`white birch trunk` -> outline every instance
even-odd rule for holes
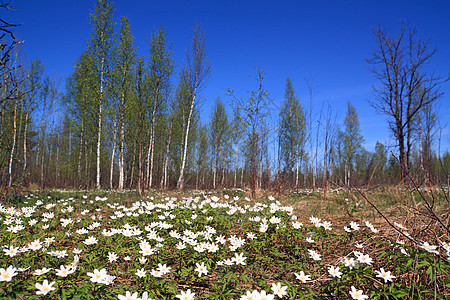
[[[244,168],[241,169],[241,173],[240,184],[241,188],[243,188],[243,178]]]
[[[133,159],[131,167],[131,171],[129,185],[131,187],[133,186],[134,174],[136,160],[136,156],[134,153],[133,158]],[[134,147],[135,151],[137,147],[137,143],[135,139],[134,141]]]
[[[96,173],[97,173],[96,180],[96,187],[99,191],[101,188],[101,182],[100,184],[101,179],[100,170],[101,172],[100,165],[101,145],[101,139],[102,115],[102,104],[100,103],[99,111],[98,132],[97,149],[97,153],[96,151],[97,156]]]
[[[139,147],[138,164],[138,175],[137,188],[140,195],[142,191],[142,189],[143,175],[143,161],[142,163],[143,150],[141,144]]]
[[[44,132],[45,118],[44,118],[46,114],[46,97],[48,96],[44,96],[43,101],[44,99],[43,111],[41,121],[41,126],[40,131],[38,135],[38,141],[37,145],[38,149],[37,150],[36,163],[36,167],[37,169],[40,159],[40,155],[44,155],[40,152],[44,152],[43,151],[42,147],[45,145],[41,144],[41,138],[43,138],[45,134]]]
[[[158,78],[157,85],[155,99],[153,108],[152,117],[152,123],[151,134],[150,145],[151,149],[150,158],[150,168],[148,176],[148,188],[152,188],[153,169],[154,163],[154,145],[156,121],[156,114],[158,107],[159,86],[159,80]]]
[[[235,155],[234,170],[234,188],[236,188],[237,180],[237,148],[238,148],[236,144],[235,151]]]
[[[101,159],[100,161],[101,151],[101,142],[102,120],[102,112],[103,92],[104,70],[104,57],[102,57],[101,65],[100,84],[100,94],[99,111],[98,130],[97,151],[97,162],[96,169],[97,173],[96,180],[96,186],[97,190],[101,190],[101,172],[100,165]]]
[[[148,188],[152,188],[153,169],[154,165],[154,147],[155,127],[153,123],[152,135],[151,140],[151,146],[150,163],[150,168]]]
[[[214,146],[214,161],[213,178],[213,189],[216,189],[216,181],[217,165],[217,141]]]
[[[41,187],[43,190],[45,186],[44,181],[44,171],[45,153],[45,135],[43,135],[42,140],[42,145],[41,162]]]
[[[171,119],[169,127],[169,134],[167,143],[166,148],[165,158],[164,165],[163,176],[161,180],[161,185],[165,190],[167,187],[167,181],[168,175],[167,177],[168,166],[169,156],[171,139],[172,129],[173,120]]]
[[[58,144],[59,140],[59,136],[57,136],[57,141],[56,158],[56,172],[55,181],[55,185],[58,186],[58,178],[60,177],[59,174],[59,145]]]
[[[146,186],[149,187],[150,179],[149,181],[150,173],[150,161],[151,151],[152,137],[150,137],[150,141],[149,146],[147,153],[147,158],[146,175]]]
[[[14,113],[13,132],[13,144],[11,150],[10,156],[8,169],[9,175],[9,182],[8,187],[11,187],[12,185],[12,176],[13,178],[12,170],[12,166],[14,155],[16,143],[17,128],[16,124],[17,122],[16,117],[17,119],[17,103],[16,101],[14,108]]]
[[[92,155],[92,148],[89,148],[89,152],[88,154],[88,149],[86,140],[85,139],[84,146],[85,170],[85,176],[86,180],[85,183],[87,184],[85,185],[90,187],[90,179],[89,175],[90,163],[88,159],[88,156]]]
[[[119,163],[119,183],[118,187],[119,191],[122,191],[124,187],[124,125],[123,116],[122,119],[120,127],[120,136]]]
[[[117,123],[114,124],[113,135],[113,145],[111,157],[110,174],[110,189],[113,189],[113,181],[114,165],[114,161],[116,146],[117,128]]]
[[[299,182],[299,157],[298,152],[299,154],[298,147],[297,145],[296,161],[296,172],[295,185],[297,190],[298,190]]]
[[[35,165],[36,169],[38,167],[40,152],[40,140],[41,132],[39,132],[38,135],[37,144],[37,148],[35,160],[34,163],[35,161]]]
[[[81,128],[80,145],[79,149],[78,162],[78,176],[80,179],[81,175],[81,168],[82,152],[83,146],[84,140],[83,142],[84,136],[84,123],[82,120]]]
[[[188,139],[190,127],[190,124],[192,116],[196,95],[196,91],[194,89],[193,94],[193,96],[190,108],[189,116],[187,122],[186,132],[185,136],[184,147],[182,163],[181,167],[180,174],[177,184],[177,188],[181,191],[184,187],[184,171],[186,163],[187,153],[188,143]]]
[[[222,170],[222,177],[221,186],[222,190],[224,188],[225,178],[225,167],[223,167]]]
[[[24,160],[23,171],[24,176],[26,171],[27,165],[27,135],[28,125],[27,127],[28,119],[28,111],[25,115],[24,135],[23,150]]]

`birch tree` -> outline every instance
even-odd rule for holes
[[[44,80],[43,86],[41,92],[41,100],[39,104],[41,116],[40,129],[38,137],[38,147],[36,159],[36,167],[39,166],[40,170],[40,178],[41,188],[45,188],[45,174],[48,163],[45,162],[47,153],[47,136],[48,116],[53,109],[56,98],[58,92],[57,90],[56,83],[50,79],[47,74]]]
[[[191,48],[186,53],[187,64],[184,68],[184,76],[190,92],[190,100],[189,111],[185,131],[184,138],[183,153],[179,177],[177,183],[177,188],[181,191],[184,187],[184,175],[187,157],[189,133],[194,110],[194,106],[198,101],[197,97],[200,90],[204,85],[211,72],[210,64],[206,56],[205,41],[204,34],[199,26],[195,28],[194,36],[191,42]]]
[[[127,111],[131,98],[135,97],[134,93],[133,84],[134,80],[137,60],[136,52],[136,48],[134,44],[134,38],[131,32],[128,18],[122,17],[120,21],[120,32],[118,45],[116,51],[116,59],[113,74],[114,84],[113,86],[115,102],[113,109],[117,121],[118,139],[118,162],[119,174],[118,189],[123,191],[125,176],[125,127],[127,120]],[[113,164],[114,156],[112,156],[111,163],[111,172],[110,185],[112,185]]]
[[[114,41],[113,42],[114,32],[114,24],[113,19],[114,9],[112,3],[108,0],[98,0],[96,4],[95,10],[91,15],[91,22],[93,29],[89,43],[90,52],[93,54],[94,67],[97,74],[97,82],[98,90],[96,94],[97,106],[97,114],[98,126],[96,152],[96,188],[101,189],[101,155],[103,119],[103,110],[105,102],[107,98],[106,90],[109,68]]]
[[[204,179],[207,166],[208,158],[207,152],[208,150],[208,139],[207,134],[208,130],[206,125],[199,126],[196,153],[196,184],[195,186],[198,191],[200,182],[204,187]]]
[[[14,107],[13,124],[13,128],[12,145],[9,158],[8,169],[9,179],[8,183],[8,187],[12,187],[13,177],[13,171],[12,169],[14,156],[15,154],[17,139],[17,116],[18,104],[18,100],[17,98],[15,102],[14,100]]]
[[[166,189],[167,189],[168,185],[168,171],[170,156],[170,148],[171,146],[173,129],[175,105],[172,101],[169,106],[168,119],[168,131],[167,138],[165,142],[165,150],[163,158],[163,163],[162,176],[160,184],[161,188]]]
[[[324,168],[322,180],[323,184],[322,183],[324,194],[324,198],[328,197],[327,196],[328,190],[328,180],[330,176],[330,165],[332,164],[333,156],[337,134],[337,127],[336,123],[337,116],[333,116],[331,106],[328,102],[328,106],[326,114],[324,133],[322,145],[323,145],[323,168]]]
[[[217,175],[217,171],[220,161],[224,169],[223,160],[224,155],[225,157],[226,145],[229,131],[229,127],[227,114],[224,106],[220,98],[217,98],[213,107],[213,112],[211,117],[210,132],[211,144],[212,148],[213,160],[213,188],[216,189]]]
[[[14,35],[13,28],[19,25],[10,23],[2,16],[0,19],[0,76],[2,80],[0,82],[0,88],[2,92],[0,99],[0,111],[3,111],[7,102],[14,100],[17,95],[19,85],[19,81],[14,76],[16,71],[22,67],[13,59],[23,41],[18,40]],[[3,1],[0,4],[0,9],[12,10],[12,1],[7,2]]]
[[[309,109],[309,122],[308,127],[309,135],[308,140],[309,138],[310,150],[311,169],[312,181],[312,187],[314,192],[316,187],[316,182],[314,161],[315,157],[313,149],[313,124],[312,120],[313,114],[313,110],[314,90],[315,84],[313,79],[309,79],[311,80],[307,80],[307,84],[309,92],[309,98],[310,102]]]
[[[170,78],[173,73],[174,62],[172,58],[172,53],[166,39],[166,33],[163,27],[158,30],[153,32],[149,42],[150,48],[149,77],[149,85],[151,101],[151,117],[150,140],[147,155],[147,184],[148,188],[152,188],[153,182],[154,157],[155,149],[155,137],[156,121],[158,113],[160,112],[165,99],[168,95],[170,90]]]
[[[360,128],[358,115],[355,107],[349,102],[347,104],[347,111],[346,116],[344,120],[344,131],[340,133],[341,138],[343,142],[343,156],[345,164],[344,181],[347,186],[350,186],[351,174],[354,168],[355,160],[357,155],[362,149],[362,143],[364,140],[360,132]]]
[[[255,197],[257,185],[257,159],[260,153],[261,129],[264,124],[265,119],[268,115],[268,108],[271,103],[268,92],[264,88],[263,84],[264,78],[264,73],[262,68],[259,65],[256,69],[257,74],[256,79],[258,84],[258,88],[248,92],[249,96],[245,100],[241,97],[237,97],[232,89],[227,89],[227,94],[233,98],[236,106],[241,107],[243,113],[246,135],[247,133],[247,154],[249,159],[251,172],[251,177],[252,197]]]
[[[244,136],[245,130],[244,122],[243,117],[241,112],[242,108],[237,105],[232,105],[233,113],[233,118],[231,126],[231,139],[232,145],[234,149],[233,153],[234,157],[234,173],[233,186],[236,187],[237,185],[238,160],[238,155],[240,148],[242,145],[241,141],[243,136]]]
[[[84,51],[75,64],[74,72],[66,81],[66,93],[63,98],[65,108],[67,113],[73,121],[74,126],[73,131],[73,135],[75,139],[73,143],[75,145],[73,153],[76,166],[75,168],[78,182],[78,185],[82,183],[88,186],[92,172],[88,167],[91,158],[89,155],[90,149],[95,143],[95,130],[98,124],[95,123],[96,116],[92,107],[95,107],[95,102],[91,95],[95,93],[96,88],[95,81],[95,74],[93,66],[93,57],[88,51]]]
[[[140,194],[142,189],[143,177],[143,157],[145,134],[148,125],[146,112],[147,106],[147,101],[145,85],[145,81],[147,70],[145,67],[143,58],[139,57],[137,61],[135,80],[133,84],[133,89],[134,97],[132,97],[128,103],[128,107],[127,111],[129,132],[127,139],[128,148],[127,155],[129,178],[129,186],[135,186],[133,182],[137,181],[137,188]]]
[[[19,45],[24,42],[16,39],[13,33],[13,28],[18,25],[10,23],[6,20],[0,17],[0,109],[0,153],[1,157],[0,162],[0,174],[6,173],[9,178],[3,182],[8,182],[8,186],[11,186],[13,181],[13,168],[14,158],[17,146],[18,136],[17,119],[19,111],[21,108],[19,104],[22,100],[23,92],[22,87],[22,83],[24,79],[21,75],[22,71],[22,66],[18,61],[18,57]],[[12,8],[11,2],[4,3],[0,2],[0,8],[8,10]],[[2,167],[8,167],[7,171],[3,172]]]
[[[30,116],[33,112],[37,106],[38,96],[43,83],[42,83],[44,71],[44,66],[42,62],[37,59],[31,60],[30,69],[27,78],[26,84],[26,88],[27,92],[24,98],[24,108],[25,116],[24,124],[23,151],[23,176],[25,176],[27,168],[28,158],[28,145],[27,141],[28,137],[28,125],[30,120]]]
[[[306,133],[303,109],[292,85],[292,81],[288,78],[286,82],[284,101],[281,106],[280,115],[281,122],[279,135],[280,149],[283,160],[286,174],[290,174],[290,178],[294,179],[295,185],[298,189],[299,180],[300,158],[303,153]]]

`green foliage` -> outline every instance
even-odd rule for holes
[[[114,25],[113,16],[115,10],[111,1],[107,0],[98,0],[94,11],[90,15],[90,21],[93,28],[91,35],[91,38],[88,43],[89,52],[93,55],[94,67],[97,74],[97,80],[101,81],[102,72],[108,71],[109,64],[111,63],[111,57],[115,42],[114,39]]]
[[[356,168],[356,164],[361,169],[367,170],[367,165],[362,167],[361,163],[367,163],[367,158],[363,157],[368,154],[363,147],[362,144],[364,140],[360,132],[359,118],[355,107],[349,102],[347,104],[347,112],[344,121],[344,129],[338,133],[337,165],[340,167],[340,171],[344,173],[342,177],[346,185],[350,185],[350,179],[357,176],[350,176]]]
[[[230,144],[230,127],[227,114],[225,107],[220,98],[216,98],[212,113],[211,119],[211,123],[209,127],[211,150],[212,150],[213,166],[213,188],[216,188],[218,178],[217,174],[219,170],[223,170],[227,167],[226,165],[229,160],[230,150],[229,148]]]
[[[225,197],[183,197],[171,198],[157,193],[143,201],[135,194],[129,193],[48,191],[39,195],[23,195],[14,208],[1,207],[0,237],[7,247],[25,246],[38,239],[44,246],[48,237],[54,239],[45,246],[45,251],[28,249],[13,256],[0,255],[0,266],[31,267],[14,275],[11,281],[0,282],[0,297],[33,297],[36,291],[35,282],[54,281],[56,290],[45,296],[55,299],[115,299],[127,291],[141,295],[146,290],[152,298],[171,299],[188,288],[196,292],[196,298],[213,299],[224,299],[240,297],[248,291],[257,290],[273,294],[272,283],[279,283],[287,288],[285,297],[298,299],[349,298],[352,285],[372,299],[426,298],[431,297],[444,298],[450,287],[448,261],[411,243],[392,242],[389,235],[374,234],[368,225],[346,232],[341,225],[332,225],[332,230],[325,229],[321,219],[312,223],[305,218],[304,225],[291,221],[291,215],[270,196],[268,204],[242,201],[244,205],[238,205]],[[110,285],[92,282],[87,273],[102,268],[115,277]],[[57,276],[54,271],[75,261],[75,248],[81,249],[75,271],[66,277]],[[156,276],[149,273],[159,264],[167,264],[171,269],[167,274]],[[141,245],[144,240],[157,252],[143,257],[147,260],[142,263]],[[219,245],[216,251],[201,251],[195,246],[213,243]],[[200,276],[196,270],[196,263],[205,263],[208,273]],[[312,278],[304,283],[296,279],[294,273],[303,272]],[[378,274],[381,267],[390,272],[392,281],[382,279]],[[17,223],[10,218],[21,221],[25,228],[13,233],[9,229]],[[342,274],[337,277],[331,276],[328,271],[329,266],[339,267]],[[356,252],[370,255],[372,262],[364,263]],[[54,268],[45,274],[32,275],[35,269]],[[351,268],[343,262],[350,257],[359,263]],[[134,273],[142,268],[148,273],[141,279]],[[238,264],[234,258],[241,254],[245,257],[244,264]],[[310,253],[312,249],[321,255],[320,260],[314,260]],[[117,253],[118,260],[109,261],[108,252]],[[243,242],[232,251],[233,239],[238,239]],[[68,254],[58,257],[50,253],[63,250]],[[95,237],[98,241],[93,244],[86,243],[87,237]],[[138,231],[136,235],[126,233],[127,228]],[[22,213],[31,207],[35,210],[29,215]],[[184,249],[178,249],[179,243],[184,243]],[[224,245],[219,242],[219,236],[225,240]],[[35,225],[29,222],[34,219],[39,220]],[[46,215],[47,221],[40,220]]]
[[[344,143],[344,157],[345,161],[349,164],[353,164],[356,156],[362,148],[362,143],[365,141],[360,132],[360,128],[358,115],[356,109],[353,105],[348,102],[348,108],[346,116],[344,120],[344,131],[342,136]]]
[[[292,82],[288,77],[286,80],[285,94],[279,115],[280,123],[279,135],[278,140],[283,163],[282,167],[285,173],[289,175],[293,174],[293,170],[299,167],[300,156],[303,155],[304,145],[306,138],[306,132],[304,112],[299,100],[295,93]],[[289,178],[293,178],[290,175]]]
[[[188,119],[189,119],[192,96],[191,90],[184,77],[181,77],[176,90],[174,108],[172,141],[170,154],[173,165],[176,170],[180,172],[184,151],[184,147],[186,136],[186,132],[188,125]],[[193,145],[196,139],[196,133],[199,123],[199,112],[194,105],[191,120],[189,127],[188,144]],[[187,157],[192,157],[194,149],[193,147],[187,147]],[[192,163],[196,160],[189,159],[187,162],[188,169],[193,166]]]
[[[245,191],[244,191],[241,189],[223,189],[222,192],[223,195],[227,195],[228,197],[232,198],[236,197],[241,198],[245,196]]]
[[[62,113],[58,112],[58,80],[49,78],[40,59],[34,59],[22,66],[19,59],[10,59],[18,43],[10,31],[0,37],[2,44],[0,115],[0,181],[3,187],[14,188],[61,187],[84,188],[102,187],[109,178],[109,188],[136,188],[141,192],[158,188],[181,187],[212,188],[251,187],[254,197],[258,188],[286,188],[314,183],[314,189],[322,188],[325,197],[331,183],[372,187],[380,183],[398,183],[404,175],[395,158],[387,159],[387,147],[377,142],[374,153],[364,150],[356,108],[349,103],[341,132],[337,137],[330,108],[313,121],[313,83],[308,83],[311,97],[309,120],[310,160],[304,148],[306,140],[304,111],[290,79],[286,79],[284,100],[271,119],[272,100],[263,85],[264,73],[261,67],[256,67],[257,88],[248,90],[248,96],[236,97],[230,88],[232,114],[227,114],[227,104],[217,99],[207,120],[201,120],[202,100],[201,92],[211,73],[211,65],[207,55],[204,30],[199,26],[195,27],[193,38],[187,48],[185,62],[178,72],[178,81],[172,78],[176,70],[168,34],[163,26],[154,30],[148,38],[148,54],[145,59],[138,57],[129,18],[115,16],[114,3],[110,0],[96,0],[89,16],[91,32],[85,49],[74,64],[73,72],[66,80],[65,94],[61,96]],[[388,124],[397,142],[399,157],[402,166],[426,185],[445,182],[449,167],[449,153],[436,153],[439,122],[435,104],[440,97],[439,86],[447,79],[419,72],[435,53],[428,43],[421,43],[413,28],[402,26],[400,36],[392,37],[382,29],[374,29],[377,46],[369,62],[381,85],[376,89],[377,101],[372,103],[376,110],[389,116]],[[419,51],[407,51],[408,43]],[[3,30],[14,26],[4,21]],[[276,129],[273,123],[279,121]]]

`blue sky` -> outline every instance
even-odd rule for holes
[[[315,83],[314,112],[318,113],[324,101],[328,101],[341,120],[345,117],[347,100],[357,108],[366,148],[372,151],[377,140],[392,145],[384,116],[376,114],[368,102],[374,98],[371,86],[377,83],[365,60],[374,49],[375,44],[371,29],[380,25],[393,35],[399,31],[401,20],[417,27],[419,36],[430,38],[438,51],[428,68],[430,72],[447,76],[450,72],[450,40],[448,31],[450,27],[450,1],[385,1],[381,0],[347,1],[234,1],[193,0],[125,1],[117,0],[115,4],[117,21],[122,14],[129,17],[139,54],[148,58],[149,49],[147,40],[153,30],[163,24],[167,31],[168,39],[173,42],[174,59],[178,67],[184,63],[185,50],[189,45],[195,24],[201,24],[206,33],[206,45],[213,72],[201,96],[206,100],[201,107],[204,120],[208,119],[214,98],[219,97],[228,102],[224,89],[228,87],[235,89],[237,95],[246,96],[247,91],[256,88],[255,76],[255,66],[260,65],[265,71],[265,86],[275,103],[280,103],[283,98],[286,77],[290,77],[305,110],[309,111],[309,97],[306,79],[313,79]],[[94,9],[94,0],[63,1],[59,0],[46,1],[14,0],[15,12],[0,12],[7,20],[22,24],[15,32],[19,38],[25,40],[23,52],[26,59],[39,58],[45,63],[47,74],[59,76],[62,80],[61,91],[64,87],[64,80],[71,72],[77,58],[86,47],[86,42],[90,36],[89,12]],[[450,114],[450,82],[441,86],[445,95],[440,101],[440,111],[442,125],[447,125]],[[450,132],[448,128],[443,132],[441,149],[450,149]]]

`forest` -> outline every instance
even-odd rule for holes
[[[20,50],[27,45],[15,37],[14,30],[17,25],[8,23],[8,10],[12,2],[2,1],[1,8],[6,10],[6,18],[1,20],[0,117],[0,180],[2,188],[36,188],[142,190],[157,189],[252,189],[296,190],[303,188],[327,190],[331,187],[372,186],[404,182],[406,173],[411,174],[422,186],[448,183],[450,160],[448,149],[441,149],[443,124],[438,118],[435,107],[443,95],[439,88],[448,78],[426,72],[424,66],[432,60],[436,51],[428,40],[420,37],[412,25],[402,24],[400,34],[393,36],[381,28],[372,30],[377,48],[368,50],[367,64],[377,81],[373,96],[372,111],[386,115],[387,124],[379,124],[390,129],[393,147],[377,142],[374,152],[364,149],[357,110],[349,101],[344,121],[340,122],[330,106],[314,97],[314,85],[309,81],[310,99],[299,99],[291,80],[286,77],[284,99],[273,100],[264,85],[264,68],[257,66],[248,72],[255,78],[254,85],[244,92],[227,88],[224,97],[215,99],[209,119],[200,118],[202,92],[213,70],[207,54],[207,39],[201,26],[195,26],[184,62],[175,62],[165,28],[161,26],[152,33],[148,40],[148,55],[144,57],[137,55],[134,37],[127,17],[117,17],[113,3],[108,0],[98,0],[92,8],[90,18],[92,30],[84,51],[80,53],[72,73],[61,88],[59,80],[48,75],[42,62],[37,58],[24,62]],[[175,72],[175,63],[182,65],[179,72]],[[271,112],[277,107],[275,116]]]
[[[385,121],[375,127],[389,129],[389,141],[374,143],[374,152],[366,144],[356,104],[348,100],[343,118],[317,93],[314,79],[306,80],[307,96],[300,97],[293,79],[284,77],[284,96],[275,100],[269,87],[263,61],[248,72],[253,84],[244,89],[224,86],[222,95],[211,101],[204,93],[214,72],[204,26],[194,26],[183,60],[176,61],[168,31],[162,24],[149,35],[145,56],[140,56],[128,17],[120,16],[111,0],[94,0],[88,14],[91,33],[64,81],[52,74],[39,57],[26,59],[27,42],[15,35],[20,24],[10,21],[14,1],[0,1],[0,71],[0,299],[108,299],[131,300],[166,299],[243,299],[450,299],[450,216],[449,203],[450,158],[446,112],[439,107],[447,100],[442,88],[450,78],[431,72],[428,66],[438,52],[429,39],[421,37],[413,25],[401,21],[397,35],[381,27],[372,28],[373,49],[367,49],[366,65],[374,79],[370,113],[383,115]]]

